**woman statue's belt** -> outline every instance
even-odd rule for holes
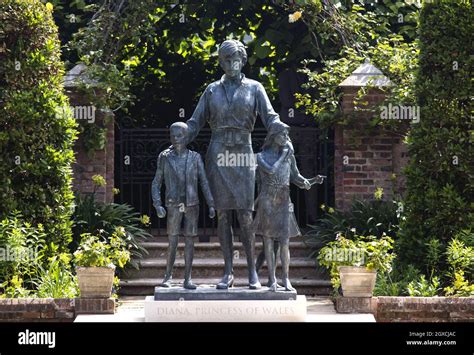
[[[219,129],[213,129],[211,137],[211,142],[217,142],[222,143],[229,146],[238,145],[251,145],[251,135],[249,131],[235,128],[221,128]]]

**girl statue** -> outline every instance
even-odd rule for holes
[[[276,291],[278,287],[275,274],[276,266],[276,259],[274,251],[274,242],[278,241],[280,245],[280,252],[282,267],[282,282],[286,291],[295,291],[289,279],[289,265],[290,261],[289,242],[290,238],[300,235],[300,231],[293,210],[293,205],[290,199],[290,182],[301,188],[309,190],[312,184],[309,180],[300,175],[293,152],[292,146],[288,135],[290,126],[284,125],[271,126],[261,152],[257,156],[257,169],[259,193],[256,203],[256,214],[253,225],[256,234],[262,235],[264,240],[264,247],[269,276],[268,286],[272,291]]]

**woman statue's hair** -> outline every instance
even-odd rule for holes
[[[236,40],[225,40],[219,47],[218,54],[219,58],[219,62],[220,61],[225,58],[233,55],[234,53],[238,52],[242,59],[243,65],[245,65],[247,61],[247,54],[246,50],[244,46],[240,41]]]

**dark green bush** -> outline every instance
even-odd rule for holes
[[[408,294],[407,287],[409,283],[416,279],[420,278],[420,271],[415,268],[411,265],[409,265],[402,270],[397,266],[397,257],[394,261],[394,269],[390,272],[382,272],[377,274],[377,277],[373,295],[376,296],[407,296]]]
[[[72,148],[76,133],[75,122],[66,110],[60,110],[68,105],[67,97],[63,93],[62,81],[63,73],[63,64],[60,59],[60,47],[57,30],[50,9],[39,1],[15,0],[5,0],[0,2],[0,205],[0,217],[4,217],[14,210],[20,211],[24,219],[34,225],[43,224],[46,244],[53,242],[64,251],[70,241],[71,233],[70,217],[72,210],[71,171],[70,166],[74,159]]]
[[[436,2],[424,4],[420,19],[420,55],[416,89],[419,104],[421,108],[420,122],[413,126],[408,138],[410,161],[406,169],[407,185],[405,204],[406,219],[402,225],[402,234],[396,246],[400,264],[412,264],[429,275],[430,270],[426,270],[425,264],[427,255],[430,251],[427,246],[432,239],[439,240],[440,253],[444,254],[449,241],[462,229],[473,228],[474,218],[472,203],[474,196],[474,180],[472,176],[472,160],[474,153],[471,137],[473,130],[472,119],[470,115],[470,104],[472,92],[473,45],[472,36],[474,32],[473,9],[470,1],[455,0],[447,2]],[[436,270],[438,274],[445,276],[448,266],[444,258],[440,258]]]
[[[386,201],[380,200],[368,201],[354,200],[349,211],[344,212],[339,210],[326,209],[325,215],[314,225],[310,225],[309,230],[304,236],[305,243],[312,248],[312,256],[316,253],[329,242],[335,240],[337,234],[341,234],[350,239],[356,235],[365,236],[373,235],[380,238],[384,234],[385,234],[395,239],[399,228],[398,210],[398,204],[394,201]]]
[[[76,250],[80,242],[81,234],[88,233],[95,235],[99,234],[108,239],[112,236],[118,227],[123,227],[125,232],[124,237],[124,241],[128,247],[132,256],[130,263],[132,267],[138,268],[138,261],[147,251],[139,244],[152,236],[145,230],[141,221],[140,214],[134,211],[133,207],[125,204],[106,203],[96,202],[94,194],[83,196],[76,199],[76,208],[73,217],[73,242],[70,247],[72,251]]]

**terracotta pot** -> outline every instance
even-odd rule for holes
[[[109,298],[111,294],[115,272],[115,268],[101,267],[77,267],[76,269],[81,298]]]
[[[342,266],[338,268],[340,277],[343,296],[348,297],[372,297],[373,291],[375,284],[377,273],[376,271],[369,270],[364,267],[360,267]]]

